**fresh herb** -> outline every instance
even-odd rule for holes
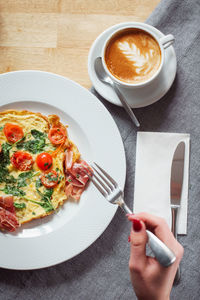
[[[42,132],[35,129],[31,130],[31,132],[32,136],[36,139],[46,138],[47,136],[47,134]]]
[[[68,182],[71,182],[72,180],[73,179],[68,179]]]
[[[48,166],[47,170],[48,169],[50,169],[52,165],[52,163],[49,164],[48,162],[43,165],[46,167]]]
[[[44,208],[44,210],[47,212],[49,212],[55,209],[54,208],[52,205],[50,200],[53,192],[53,188],[51,192],[51,189],[49,189],[49,190],[48,190],[43,194],[38,190],[37,190],[41,196],[41,200],[43,201],[37,201],[24,197],[22,197],[26,200],[39,205]]]
[[[14,204],[15,208],[20,209],[26,208],[26,204],[24,203],[20,203],[14,202]]]
[[[2,150],[0,156],[0,163],[1,167],[6,167],[10,162],[9,151],[11,150],[12,146],[11,144],[10,146],[10,144],[6,142],[7,143],[3,143],[2,146]]]
[[[9,175],[9,172],[7,168],[5,167],[1,167],[1,164],[0,167],[0,183],[4,183],[2,182],[9,183],[16,183],[17,180],[15,179],[13,175]]]
[[[50,211],[54,210],[54,209],[51,202],[51,198],[53,193],[53,189],[44,189],[46,190],[42,193],[39,189],[42,185],[41,181],[39,178],[35,183],[36,189],[38,193],[41,197],[41,202],[36,203],[38,204],[44,208],[46,212],[50,212]]]
[[[4,182],[7,183],[15,183],[16,181],[16,180],[13,175],[9,175],[9,170],[8,172],[7,166],[10,162],[9,152],[12,147],[13,146],[8,143],[7,142],[2,144],[2,150],[0,154],[0,183]]]
[[[81,176],[78,174],[76,174],[76,177],[79,178]]]
[[[17,182],[18,180],[17,185],[19,187],[23,187],[27,186],[27,184],[26,180],[32,178],[33,176],[33,172],[31,171],[27,171],[29,172],[24,172],[19,174],[18,178]]]
[[[36,215],[36,213],[34,212],[32,212],[32,215]]]
[[[41,132],[35,129],[33,129],[32,131],[31,129],[31,134],[33,138],[33,139],[26,141],[19,142],[17,145],[17,149],[24,149],[34,154],[38,153],[43,151],[46,145],[45,139],[46,137],[46,133]]]
[[[35,183],[36,189],[37,191],[42,185],[40,178],[38,178]]]
[[[3,130],[4,126],[0,126],[0,130]]]
[[[34,173],[33,171],[30,171],[26,172],[20,173],[17,179],[17,186],[19,187],[23,187],[27,186],[27,180],[30,179],[35,176],[39,174],[40,173],[39,171]]]
[[[12,194],[13,196],[17,196],[21,197],[27,194],[22,190],[17,187],[18,186],[6,184],[4,188],[2,189],[0,189],[0,191],[2,191],[6,194]]]
[[[49,172],[49,173],[45,175],[45,179],[46,178],[50,181],[52,181],[55,182],[53,181],[57,182],[58,180],[58,175],[54,177],[53,178],[54,174],[51,172]]]

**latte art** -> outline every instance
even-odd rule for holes
[[[161,51],[159,46],[156,40],[149,34],[142,30],[138,29],[124,30],[124,31],[113,38],[108,45],[106,49],[105,56],[106,65],[113,76],[122,81],[129,83],[136,83],[143,82],[147,80],[152,77],[159,68],[161,61]]]

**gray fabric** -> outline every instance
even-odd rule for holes
[[[180,285],[174,288],[171,295],[171,299],[200,299],[200,223],[199,219],[200,209],[200,183],[199,179],[200,161],[200,0],[163,0],[158,6],[147,21],[166,34],[170,33],[174,34],[176,41],[174,46],[177,54],[178,68],[176,79],[171,89],[163,99],[148,107],[134,110],[142,125],[140,130],[145,131],[178,132],[191,133],[190,188],[189,192],[188,235],[178,238],[186,250],[181,264],[182,276]],[[128,237],[130,229],[130,225],[119,209],[113,220],[101,237],[85,251],[71,260],[50,268],[32,271],[24,271],[0,270],[0,299],[9,300],[14,299],[18,300],[49,299],[54,300],[58,299],[79,300],[97,299],[99,300],[136,299],[130,282],[128,269],[129,251]],[[128,204],[132,206],[134,187],[135,152],[136,132],[123,109],[109,103],[98,96],[110,112],[117,124],[121,133],[125,148],[127,160],[127,179],[125,189],[125,198]]]

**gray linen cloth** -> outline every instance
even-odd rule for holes
[[[178,69],[175,81],[169,92],[158,102],[148,107],[134,110],[142,125],[140,130],[145,131],[178,132],[191,133],[190,189],[189,194],[188,236],[178,237],[185,249],[184,257],[181,264],[182,274],[181,283],[171,291],[171,299],[200,299],[200,217],[200,178],[199,174],[200,166],[200,0],[163,0],[146,22],[160,29],[165,34],[172,33],[176,39],[174,46],[176,51],[178,62]],[[30,300],[37,299],[54,300],[58,299],[79,300],[99,300],[136,299],[130,282],[128,265],[129,257],[129,248],[128,237],[131,226],[119,209],[110,225],[98,240],[86,250],[69,261],[45,269],[29,271],[0,270],[0,299],[5,300]],[[127,179],[125,187],[125,199],[131,208],[134,190],[134,178],[136,131],[123,108],[112,105],[96,94],[112,115],[118,126],[124,143],[127,160]]]

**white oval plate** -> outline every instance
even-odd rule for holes
[[[45,115],[54,113],[60,116],[62,122],[69,125],[68,131],[70,139],[72,139],[78,147],[84,159],[89,163],[96,161],[114,177],[123,189],[125,182],[126,166],[124,149],[120,134],[117,127],[110,114],[97,98],[87,90],[76,83],[61,76],[50,73],[38,71],[18,71],[2,74],[0,76],[0,110],[11,109],[25,109],[36,112],[40,112]],[[14,233],[4,233],[0,232],[0,242],[1,248],[0,263],[0,267],[11,269],[18,269],[22,270],[43,268],[54,265],[70,259],[80,253],[93,243],[103,232],[111,221],[118,207],[107,202],[91,183],[82,195],[79,203],[66,202],[62,208],[56,213],[43,219],[33,221],[24,225]]]

